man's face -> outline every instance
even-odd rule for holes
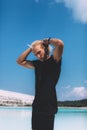
[[[44,48],[41,47],[41,45],[38,45],[34,47],[33,52],[38,59],[42,61],[46,60],[45,59],[45,52]]]

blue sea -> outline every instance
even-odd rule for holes
[[[26,107],[28,108],[24,107],[25,108],[21,107],[0,107],[0,130],[31,130],[31,114],[32,110],[31,107]],[[54,130],[87,130],[87,109],[85,108],[59,108],[59,110],[57,114],[56,115],[55,119]]]

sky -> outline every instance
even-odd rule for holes
[[[61,73],[60,78],[56,86],[56,88],[57,96],[58,100],[78,100],[87,98],[87,62],[86,58],[87,54],[87,0],[32,0],[0,0],[0,88],[1,90],[5,90],[23,93],[25,94],[34,95],[35,93],[35,79],[34,70],[25,68],[17,64],[16,61],[20,54],[28,48],[27,44],[31,44],[33,41],[42,39],[50,37],[53,38],[57,38],[63,40],[64,44],[64,49],[62,59],[62,69]],[[28,59],[32,60],[36,59],[32,52],[28,58]]]

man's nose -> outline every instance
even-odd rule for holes
[[[40,54],[38,54],[37,57],[40,58]]]

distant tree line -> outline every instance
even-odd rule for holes
[[[58,106],[61,107],[87,107],[87,99],[82,99],[84,100],[80,100],[68,101],[58,101]]]
[[[84,100],[80,100],[68,101],[58,101],[57,104],[58,102],[58,107],[87,107],[87,99],[82,99]],[[1,100],[0,102],[0,106],[32,106],[32,102],[31,104],[28,102],[23,102],[20,100],[10,100],[12,101],[8,100]]]

